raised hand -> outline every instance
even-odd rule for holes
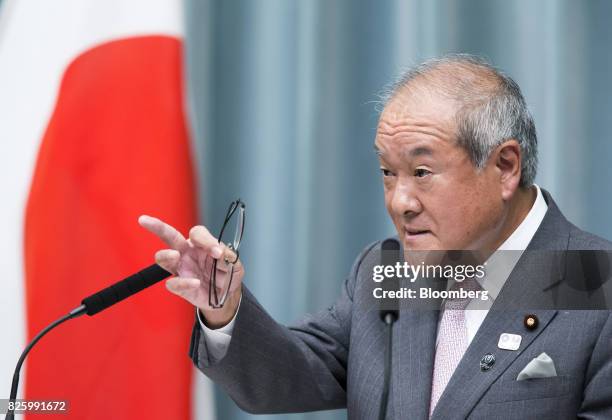
[[[170,249],[159,250],[155,255],[156,263],[176,276],[166,281],[166,286],[169,291],[181,297],[200,309],[204,316],[208,325],[212,328],[218,328],[228,323],[233,317],[237,309],[240,298],[241,287],[244,270],[242,263],[238,259],[233,265],[233,276],[227,299],[223,307],[217,309],[209,306],[209,297],[210,277],[213,259],[217,260],[216,282],[218,296],[222,296],[226,290],[229,279],[230,262],[237,260],[234,252],[225,245],[220,243],[204,226],[195,226],[190,230],[188,240],[173,227],[154,217],[144,215],[139,218],[139,224],[146,229],[160,238]]]

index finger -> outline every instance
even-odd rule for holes
[[[139,217],[138,221],[141,226],[158,237],[170,247],[181,252],[190,246],[187,241],[181,233],[173,227],[159,219],[145,215]]]

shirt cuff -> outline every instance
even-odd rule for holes
[[[234,316],[230,322],[224,326],[218,329],[211,329],[207,327],[203,321],[202,316],[198,308],[196,308],[196,314],[202,330],[211,362],[214,363],[222,359],[225,355],[229,346],[235,322],[240,306],[242,298],[241,294],[238,307]]]

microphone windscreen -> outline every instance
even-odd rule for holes
[[[86,313],[91,316],[160,281],[172,275],[157,264],[154,264],[96,293],[80,301],[86,308]]]
[[[385,239],[381,245],[381,255],[380,264],[383,266],[395,266],[400,260],[400,244],[398,240],[394,239]],[[387,298],[382,301],[380,312],[380,317],[385,323],[387,315],[391,314],[396,321],[399,317],[399,301],[396,299],[391,299]],[[399,282],[398,277],[394,276],[392,278],[388,278],[383,281],[382,286],[383,290],[398,290]]]
[[[381,245],[381,265],[395,265],[399,261],[400,257],[400,245],[398,240],[391,238],[383,241]]]

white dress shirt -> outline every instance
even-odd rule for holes
[[[204,323],[201,317],[200,311],[196,308],[196,311],[199,322],[203,331],[206,344],[211,362],[216,362],[225,356],[230,343],[236,317],[240,308],[242,296],[241,296],[236,313],[230,322],[226,325],[218,329],[209,329]]]
[[[469,344],[475,335],[504,284],[517,262],[522,252],[512,253],[512,259],[506,253],[503,259],[494,253],[486,262],[486,277],[479,281],[482,288],[488,291],[489,299],[485,301],[473,300],[468,306],[465,315]],[[514,250],[521,251],[525,250],[541,223],[547,210],[547,205],[538,185],[533,184],[537,190],[537,197],[532,207],[526,217],[517,228],[498,249],[498,251]],[[226,326],[214,330],[207,327],[200,317],[200,312],[196,310],[203,332],[208,351],[212,362],[219,360],[225,356],[230,343],[235,321],[238,311],[234,317]]]

